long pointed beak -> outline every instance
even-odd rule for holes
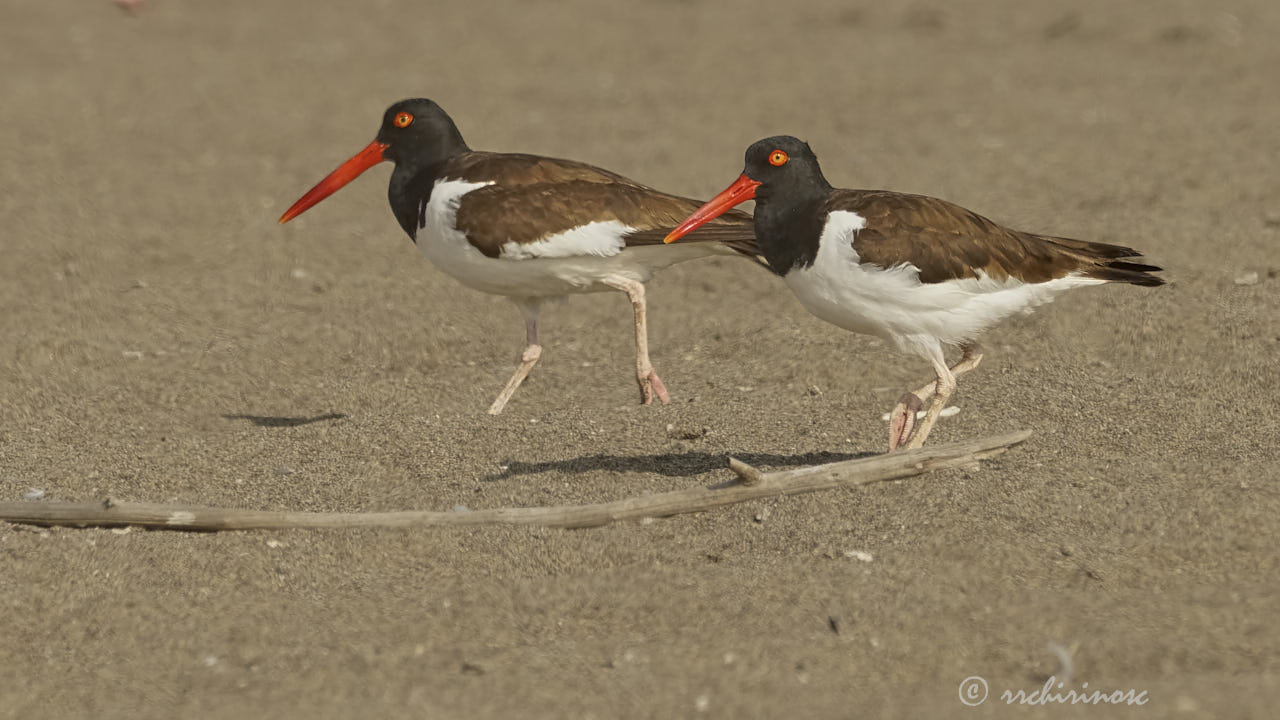
[[[739,204],[755,197],[755,193],[761,182],[752,179],[743,173],[735,182],[698,209],[663,239],[665,243],[672,243]]]
[[[279,219],[279,223],[285,223],[309,209],[353,180],[367,170],[385,159],[383,154],[388,145],[375,140],[354,156],[345,162],[318,183],[291,206]]]

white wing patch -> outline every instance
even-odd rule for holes
[[[495,184],[493,181],[471,182],[460,180],[439,180],[435,184],[425,207],[419,208],[422,219],[421,228],[426,228],[437,236],[445,229],[454,229],[458,209],[463,196],[474,190]]]
[[[625,247],[624,236],[635,230],[617,220],[592,222],[562,233],[529,243],[508,242],[501,246],[499,253],[500,259],[521,260],[536,258],[564,258],[590,256],[607,257],[619,254]]]

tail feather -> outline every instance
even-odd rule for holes
[[[1154,287],[1164,285],[1166,280],[1149,273],[1158,272],[1163,269],[1157,266],[1121,261],[1110,261],[1085,270],[1084,276],[1106,281],[1127,283],[1147,287]]]
[[[1141,252],[1129,247],[1097,242],[1079,240],[1071,238],[1048,236],[1039,236],[1043,240],[1063,248],[1073,253],[1100,259],[1141,258]]]
[[[1080,270],[1085,277],[1114,282],[1120,282],[1149,287],[1164,285],[1166,280],[1151,274],[1163,271],[1162,267],[1134,261],[1144,259],[1139,251],[1129,247],[1060,237],[1040,236],[1045,240],[1079,258],[1084,266]]]

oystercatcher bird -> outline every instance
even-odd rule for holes
[[[669,402],[668,393],[652,365],[648,353],[644,283],[658,270],[683,261],[714,255],[758,256],[750,215],[741,212],[722,218],[696,235],[686,251],[672,254],[662,247],[664,237],[681,219],[700,206],[698,201],[663,193],[606,170],[573,161],[533,155],[471,151],[450,116],[430,99],[405,99],[386,109],[377,138],[313,187],[280,217],[285,224],[382,161],[394,162],[388,193],[391,208],[402,229],[433,264],[466,286],[512,299],[524,315],[527,343],[514,374],[488,410],[498,415],[541,356],[538,328],[539,309],[546,299],[570,294],[611,290],[626,292],[634,309],[637,378],[643,403]]]
[[[793,136],[775,136],[756,142],[746,150],[744,172],[734,183],[691,215],[664,240],[671,244],[750,198],[755,200],[754,219],[758,244],[771,269],[784,280],[804,307],[821,319],[845,329],[883,338],[901,351],[921,356],[933,364],[936,379],[913,393],[903,395],[891,414],[889,448],[921,447],[956,387],[956,377],[977,367],[984,355],[975,339],[980,333],[1016,312],[1028,312],[1069,288],[1115,282],[1157,287],[1165,281],[1151,273],[1162,269],[1139,261],[1142,255],[1132,248],[1011,230],[957,205],[931,197],[878,190],[836,189],[826,180],[809,145]],[[947,366],[943,345],[957,346],[962,354],[957,364]],[[931,396],[933,400],[917,426],[917,412]]]

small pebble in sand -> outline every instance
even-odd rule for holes
[[[873,557],[872,553],[862,550],[847,550],[843,552],[846,558],[855,559],[865,563],[869,563],[873,561]]]
[[[1178,695],[1174,702],[1174,707],[1177,712],[1182,713],[1193,713],[1199,710],[1199,703],[1192,697],[1185,695]]]
[[[1258,271],[1250,271],[1238,275],[1233,279],[1234,284],[1243,286],[1248,285],[1254,285],[1258,283],[1260,278]]]
[[[24,499],[29,500],[38,500],[43,498],[46,494],[43,488],[30,487],[24,494]]]

